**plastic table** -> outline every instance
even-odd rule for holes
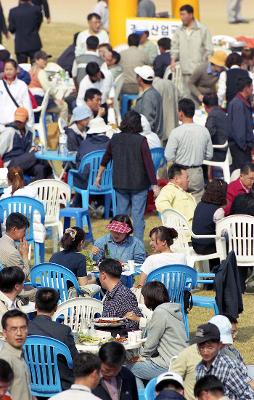
[[[99,345],[90,345],[80,344],[76,344],[76,347],[79,352],[90,352],[96,354],[98,353],[101,346]],[[127,343],[122,343],[125,348],[125,350],[130,350],[139,349],[146,340],[146,338],[145,338],[135,343],[131,343],[125,342]]]
[[[42,160],[48,161],[52,169],[53,173],[55,179],[61,180],[70,162],[74,162],[75,164],[76,158],[76,152],[69,152],[65,155],[63,155],[59,154],[58,150],[46,150],[42,152],[36,152],[35,155],[36,158]],[[66,163],[62,170],[60,174],[57,171],[57,170],[54,165],[54,161],[59,161],[64,162]]]

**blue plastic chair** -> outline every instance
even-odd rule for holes
[[[18,212],[26,216],[30,224],[26,231],[26,239],[28,243],[34,245],[34,265],[41,263],[39,262],[44,262],[45,257],[44,254],[44,243],[35,242],[34,237],[34,213],[40,214],[40,219],[42,224],[46,223],[45,222],[45,215],[44,208],[43,204],[39,201],[28,197],[22,196],[15,196],[0,200],[0,223],[2,224],[10,214],[14,212]]]
[[[29,368],[31,377],[31,388],[33,396],[44,397],[51,397],[63,390],[62,388],[58,365],[58,356],[64,357],[69,368],[72,369],[72,357],[69,348],[63,343],[58,340],[52,338],[36,335],[32,336],[28,336],[23,347],[24,358]]]
[[[155,400],[156,396],[155,388],[157,380],[157,378],[152,378],[148,383],[145,389],[145,400]]]
[[[94,241],[91,222],[90,217],[88,210],[82,208],[70,207],[66,207],[60,210],[59,218],[64,218],[64,231],[69,227],[70,227],[71,218],[75,219],[75,226],[79,227],[83,229],[84,225],[86,225],[88,229],[88,233],[86,230],[86,234],[85,239],[87,242],[91,242],[93,243]]]
[[[109,162],[103,173],[100,188],[97,188],[94,184],[103,156],[105,153],[104,149],[99,151],[95,151],[88,154],[83,157],[79,166],[79,170],[69,170],[68,175],[68,182],[69,186],[75,190],[75,192],[80,193],[82,197],[82,205],[85,210],[88,210],[89,198],[90,195],[105,195],[105,218],[108,219],[109,218],[110,206],[112,200],[112,209],[113,215],[116,215],[116,196],[112,181],[112,161]],[[82,189],[74,185],[74,176],[78,174],[82,175],[87,167],[89,168],[89,173],[87,189]]]
[[[151,149],[151,154],[155,170],[156,175],[158,171],[158,170],[166,164],[166,159],[164,155],[164,148],[160,147],[156,148]]]
[[[123,118],[125,114],[126,114],[129,109],[129,102],[133,101],[137,99],[138,95],[134,94],[122,94],[121,97],[121,117]]]
[[[48,287],[53,288],[59,292],[60,296],[60,301],[61,303],[68,300],[68,282],[72,284],[76,290],[78,295],[83,294],[80,288],[76,277],[73,272],[63,266],[53,263],[43,263],[33,267],[30,272],[31,280],[32,285],[36,288],[44,287]]]

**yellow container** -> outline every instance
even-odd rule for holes
[[[109,0],[109,24],[110,42],[113,47],[127,42],[126,33],[126,18],[132,18],[137,16],[137,0]]]
[[[179,11],[180,7],[187,4],[192,6],[194,9],[194,14],[195,18],[199,20],[200,18],[200,13],[199,0],[172,0],[172,14],[174,18],[178,18],[180,17],[180,13]]]

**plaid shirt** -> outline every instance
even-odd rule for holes
[[[102,317],[117,317],[122,318],[128,312],[134,312],[138,316],[142,317],[142,313],[138,307],[136,296],[126,287],[125,287],[120,280],[119,282],[114,288],[111,292],[108,291],[105,296],[103,302],[103,310]],[[125,325],[128,330],[138,329],[138,323],[131,321],[127,321]]]
[[[202,360],[196,367],[197,375],[197,380],[207,375],[213,375],[217,377],[223,384],[225,389],[225,395],[231,400],[254,400],[254,392],[251,388],[249,384],[250,379],[246,373],[234,360],[226,355],[219,353],[209,368],[206,367]]]

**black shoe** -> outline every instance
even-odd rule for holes
[[[249,20],[245,19],[237,19],[239,20],[229,21],[229,24],[239,24],[243,23],[244,24],[248,24],[249,22]]]

